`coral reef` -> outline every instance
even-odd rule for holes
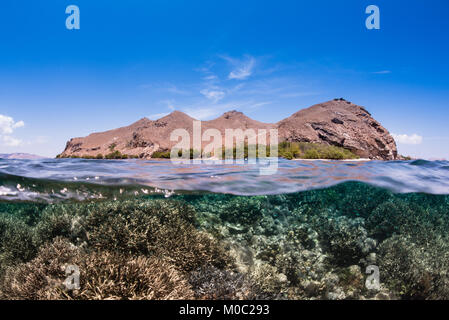
[[[268,299],[449,299],[449,197],[421,194],[393,194],[387,190],[360,183],[351,182],[324,189],[291,194],[246,197],[220,194],[179,194],[166,199],[159,196],[148,196],[138,199],[54,204],[0,203],[0,298],[9,299]],[[69,291],[62,285],[66,276],[63,267],[71,264],[80,266],[80,290]],[[379,287],[366,286],[368,266],[377,266],[379,270]]]
[[[88,253],[84,252],[63,238],[56,238],[54,242],[44,245],[35,259],[14,269],[8,270],[1,286],[0,297],[11,299],[129,299],[188,299],[193,298],[193,293],[184,275],[173,266],[165,261],[155,257],[148,258],[143,256],[131,257],[105,251]],[[79,277],[80,285],[79,289],[69,291],[64,284],[66,278],[65,269],[69,264],[79,267]]]
[[[19,219],[8,215],[0,214],[0,277],[2,276],[7,266],[14,265],[31,259],[36,254],[36,247],[33,242],[31,228]]]
[[[189,274],[189,282],[192,286],[194,293],[196,299],[206,300],[215,299],[227,300],[236,299],[253,299],[257,297],[257,290],[249,278],[245,274],[231,272],[226,270],[221,270],[214,267],[204,267],[206,268],[199,269]]]
[[[314,190],[295,194],[259,197],[236,197],[221,195],[210,195],[202,197],[188,196],[182,197],[196,208],[200,225],[228,245],[232,256],[236,259],[239,270],[248,273],[263,292],[273,298],[286,299],[432,299],[447,297],[448,269],[449,240],[446,235],[449,228],[449,197],[418,194],[397,195],[386,190],[359,183],[350,182],[323,190]],[[366,288],[364,280],[367,276],[364,271],[368,265],[380,266],[380,287],[376,290]]]

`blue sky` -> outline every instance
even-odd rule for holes
[[[145,116],[154,119],[177,109],[201,119],[211,119],[229,110],[237,109],[260,121],[276,122],[305,107],[337,97],[343,97],[368,109],[384,126],[398,136],[400,153],[426,158],[449,158],[449,18],[449,2],[445,0],[413,1],[348,0],[342,1],[233,1],[172,1],[114,1],[60,0],[30,1],[11,0],[0,3],[0,152],[30,152],[53,157],[63,150],[68,139],[129,124]],[[365,26],[365,7],[375,3],[380,9],[381,30],[368,30]],[[80,30],[67,30],[65,8],[73,4],[80,8]]]

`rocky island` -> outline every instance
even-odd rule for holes
[[[358,157],[380,160],[394,160],[398,158],[397,147],[394,139],[386,129],[363,107],[340,98],[314,105],[306,109],[300,110],[289,117],[276,123],[265,123],[254,120],[237,111],[226,112],[218,118],[210,121],[201,121],[202,130],[213,128],[221,131],[223,142],[225,129],[267,129],[278,129],[279,141],[285,144],[296,143],[305,143],[313,145],[329,146],[346,150]],[[181,128],[192,134],[194,119],[181,111],[174,111],[168,115],[155,121],[144,118],[128,126],[103,132],[93,133],[86,137],[74,138],[67,142],[66,148],[58,157],[64,158],[71,157],[108,158],[107,155],[123,155],[128,158],[137,158],[148,159],[161,152],[168,152],[176,143],[170,141],[170,134],[173,130]]]

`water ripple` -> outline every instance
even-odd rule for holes
[[[263,195],[289,193],[327,187],[348,181],[358,181],[385,188],[399,193],[420,192],[432,194],[449,194],[449,163],[445,161],[427,161],[423,160],[407,161],[295,161],[279,160],[277,173],[270,175],[259,175],[262,164],[212,164],[208,163],[194,164],[174,164],[169,161],[109,160],[59,159],[29,160],[18,160],[0,159],[0,199],[17,200],[36,200],[53,201],[69,199],[79,199],[113,197],[144,194],[155,192],[169,196],[173,192],[199,191],[245,195]]]

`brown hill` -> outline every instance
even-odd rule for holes
[[[280,140],[312,142],[313,143],[325,143],[346,148],[363,158],[392,160],[397,158],[397,148],[394,139],[387,130],[379,122],[375,120],[367,110],[360,106],[351,103],[342,99],[335,100],[315,105],[306,109],[301,110],[289,117],[277,123]]]
[[[397,158],[397,151],[395,141],[388,131],[377,122],[364,108],[341,99],[339,99],[312,106],[300,111],[285,119],[275,124],[263,123],[252,119],[237,111],[227,112],[218,118],[213,120],[201,122],[202,132],[208,129],[216,129],[220,131],[224,143],[224,137],[225,129],[254,129],[257,134],[257,129],[279,129],[279,141],[299,141],[318,143],[323,143],[347,148],[361,157],[375,159],[393,160]],[[170,135],[173,130],[181,128],[187,130],[192,137],[193,131],[193,118],[182,112],[175,111],[170,114],[155,121],[144,118],[128,126],[100,133],[95,133],[83,138],[74,138],[69,141],[60,157],[81,156],[96,156],[100,154],[105,155],[114,151],[118,151],[125,154],[142,158],[150,158],[153,152],[169,150],[176,142],[170,142]]]
[[[17,159],[30,160],[34,160],[45,159],[45,157],[33,154],[25,153],[12,153],[8,154],[0,154],[0,159]]]

